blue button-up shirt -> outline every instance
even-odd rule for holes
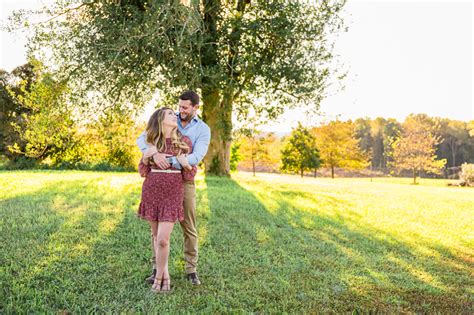
[[[181,133],[186,136],[191,140],[193,148],[193,152],[187,156],[188,163],[191,165],[196,165],[203,159],[207,152],[210,141],[211,134],[210,129],[205,122],[200,119],[196,116],[184,127],[182,125],[181,120],[178,112],[178,128]],[[146,131],[144,131],[137,139],[136,143],[143,154],[148,148],[148,145],[146,141]],[[172,167],[179,169],[183,168],[181,166],[175,157],[173,157],[173,162]]]

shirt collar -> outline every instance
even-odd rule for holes
[[[191,121],[191,122],[186,125],[186,127],[190,126],[192,124],[199,122],[200,120],[196,114]],[[181,120],[179,116],[179,112],[176,113],[178,118],[178,123],[181,128],[185,128],[182,125],[182,124]]]
[[[197,114],[193,117],[192,121],[194,121],[198,122],[200,120]],[[179,112],[176,112],[176,116],[178,117],[178,121],[179,121],[181,122],[179,114]]]

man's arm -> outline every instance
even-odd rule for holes
[[[146,142],[146,133],[144,130],[137,139],[136,142],[136,143],[142,153],[145,153],[148,148],[148,146]]]
[[[209,127],[205,124],[201,132],[194,143],[193,152],[187,156],[188,163],[192,166],[197,165],[203,159],[207,152],[210,141],[211,133]],[[172,167],[179,169],[183,169],[180,164],[174,156],[173,161]]]
[[[143,158],[145,159],[151,156],[156,154],[156,159],[155,157],[154,159],[156,164],[158,168],[163,169],[164,169],[168,168],[170,164],[166,159],[166,154],[156,153],[157,151],[155,147],[154,146],[150,146],[146,141],[146,131],[144,131],[137,139],[136,141],[137,145],[142,153],[143,153]]]
[[[189,155],[187,156],[188,162],[191,166],[193,166],[199,164],[207,153],[209,144],[210,142],[211,135],[210,128],[206,125],[204,125],[203,131],[196,140],[193,148],[193,152]]]

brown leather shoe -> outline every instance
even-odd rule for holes
[[[157,271],[158,270],[154,269],[153,268],[152,273],[149,277],[148,277],[144,280],[148,283],[153,285]]]
[[[201,283],[201,282],[198,277],[197,273],[191,273],[186,275],[187,280],[191,282],[194,285],[200,285]]]

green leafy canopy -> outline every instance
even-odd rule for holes
[[[302,1],[192,1],[184,5],[181,1],[108,0],[57,0],[55,4],[37,12],[18,11],[12,18],[12,27],[27,26],[34,31],[29,44],[30,53],[41,54],[50,66],[56,67],[58,76],[68,79],[76,102],[86,102],[118,107],[124,106],[131,109],[142,108],[155,91],[160,91],[165,99],[174,99],[178,91],[187,88],[195,89],[216,88],[229,91],[224,96],[234,101],[234,108],[238,114],[245,116],[249,107],[256,105],[253,101],[257,97],[263,98],[264,109],[272,118],[281,113],[286,106],[311,102],[316,108],[324,95],[324,90],[332,73],[329,63],[332,58],[332,44],[328,39],[328,35],[342,29],[342,20],[337,16],[346,1],[317,1],[313,3]],[[35,24],[27,23],[30,16],[34,14],[43,16],[43,22]]]

